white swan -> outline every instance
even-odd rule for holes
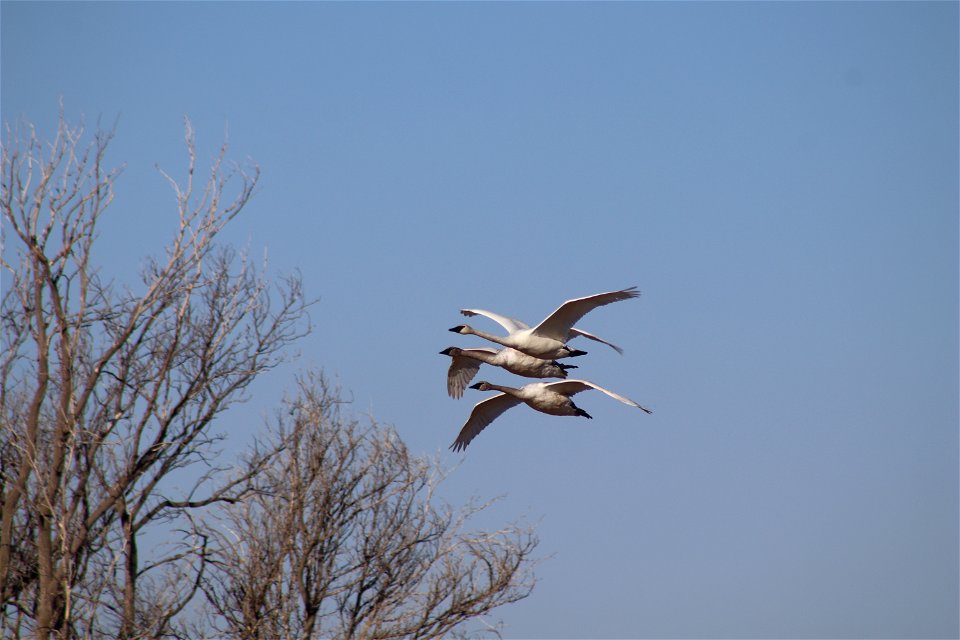
[[[496,390],[501,393],[476,404],[454,443],[450,447],[454,452],[461,451],[488,425],[506,410],[521,403],[525,403],[533,409],[552,415],[565,416],[580,416],[591,418],[586,412],[575,405],[571,399],[572,395],[588,389],[596,389],[626,404],[640,409],[650,415],[652,411],[627,398],[585,380],[566,380],[546,383],[532,383],[520,388],[515,388],[493,384],[483,381],[469,387],[483,391]]]
[[[448,394],[453,398],[460,398],[464,390],[479,370],[481,363],[501,367],[514,374],[530,378],[567,378],[566,370],[578,367],[533,357],[511,348],[499,350],[485,348],[463,349],[455,347],[449,347],[439,353],[452,358],[447,377]]]
[[[531,356],[544,359],[554,359],[584,355],[585,351],[573,349],[565,343],[570,339],[578,335],[602,342],[621,352],[620,348],[587,332],[574,328],[573,325],[587,313],[595,308],[618,301],[634,298],[640,295],[635,286],[626,289],[610,292],[602,293],[566,301],[536,327],[531,328],[522,322],[483,310],[465,309],[460,311],[464,316],[483,315],[502,325],[508,331],[508,336],[498,336],[481,331],[467,325],[459,325],[449,330],[464,335],[472,334],[501,345],[521,351]]]
[[[481,315],[493,320],[499,324],[510,333],[531,328],[527,324],[519,320],[507,317],[488,311],[480,309],[461,309],[460,312],[465,316],[472,316]],[[624,353],[622,348],[582,329],[573,326],[569,331],[566,338],[567,341],[580,336],[605,344],[609,346],[622,355]]]

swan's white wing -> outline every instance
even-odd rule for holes
[[[448,370],[447,385],[449,396],[457,399],[461,397],[465,388],[477,373],[481,365],[481,361],[461,355],[452,357],[452,361]]]
[[[498,350],[487,348],[471,348],[469,349],[460,349],[458,356],[452,356],[452,361],[448,371],[447,386],[450,397],[457,398],[461,397],[465,388],[475,376],[483,362],[487,362],[498,354]]]
[[[521,403],[523,401],[504,393],[502,393],[484,400],[475,405],[468,419],[462,428],[457,438],[450,448],[455,452],[464,450],[471,441],[489,424],[508,409]]]
[[[618,301],[634,298],[640,295],[635,286],[621,290],[597,294],[567,301],[535,327],[534,331],[535,335],[566,341],[573,326],[577,322],[588,312],[598,307]]]
[[[609,346],[621,354],[623,354],[623,349],[595,335],[575,327],[570,329],[567,340],[573,339],[575,337],[580,336],[605,344]]]
[[[465,316],[471,317],[477,315],[482,315],[494,321],[502,326],[508,333],[512,334],[517,331],[529,328],[527,324],[519,320],[507,317],[488,311],[480,309],[461,309],[460,312]]]
[[[546,383],[546,387],[551,390],[566,395],[572,395],[590,389],[594,389],[602,392],[609,396],[626,404],[640,409],[649,414],[653,412],[630,399],[585,380],[565,380],[551,383]]]

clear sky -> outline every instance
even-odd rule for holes
[[[8,123],[23,115],[50,133],[62,95],[68,118],[118,125],[110,160],[127,165],[102,233],[103,268],[132,283],[144,252],[158,252],[175,221],[174,197],[154,166],[183,173],[182,117],[192,118],[203,157],[212,157],[228,129],[233,159],[250,158],[263,168],[261,188],[228,239],[269,255],[272,272],[302,271],[309,294],[320,298],[299,361],[259,382],[253,399],[221,426],[240,451],[300,368],[322,366],[353,395],[356,410],[393,424],[412,449],[452,467],[446,498],[505,496],[478,524],[489,528],[522,515],[538,525],[544,559],[533,596],[498,612],[510,637],[956,638],[958,625],[958,2],[760,3],[26,3],[2,2],[2,117]],[[455,402],[445,394],[446,346],[484,344],[449,332],[463,307],[485,308],[535,323],[568,298],[637,285],[643,297],[598,309],[579,325],[625,347],[625,355],[580,339],[579,375],[652,407],[651,417],[594,392],[577,398],[595,420],[548,417],[520,406],[503,415],[460,455],[447,451],[480,391]],[[483,368],[480,377],[507,384],[519,381],[502,371]]]

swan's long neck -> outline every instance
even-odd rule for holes
[[[491,383],[487,383],[488,387],[491,389],[499,391],[518,398],[522,398],[523,395],[520,389],[515,388]]]
[[[500,345],[509,347],[511,345],[507,342],[508,338],[495,335],[470,327],[468,332],[477,336]]]
[[[497,357],[497,354],[492,354],[484,350],[472,350],[470,351],[465,351],[461,352],[461,356],[477,360],[489,364],[493,363]]]

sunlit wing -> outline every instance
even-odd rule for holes
[[[494,321],[502,326],[507,332],[512,334],[517,331],[529,328],[529,325],[521,321],[488,311],[480,309],[460,309],[461,314],[470,317],[478,315],[484,316]]]
[[[569,380],[547,383],[547,388],[566,395],[572,395],[590,389],[594,389],[600,391],[613,398],[623,403],[640,409],[647,413],[653,412],[632,400],[586,380]]]
[[[622,290],[603,293],[567,301],[534,328],[534,334],[563,341],[568,339],[570,330],[585,314],[598,307],[618,301],[634,298],[640,295],[635,286]]]

